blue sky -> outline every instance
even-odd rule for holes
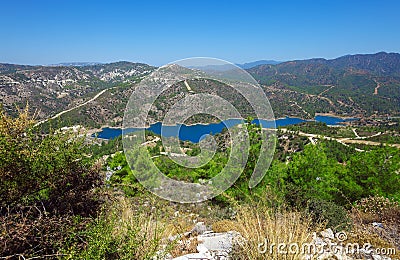
[[[111,62],[120,60],[137,61],[156,65],[160,65],[179,59],[197,56],[215,57],[233,62],[240,63],[263,59],[287,60],[317,57],[333,58],[347,54],[364,53],[372,53],[380,51],[400,52],[400,1],[360,1],[343,1],[339,0],[321,1],[176,1],[102,1],[98,0],[28,1],[10,0],[1,2],[1,17],[0,62],[27,64],[49,64],[62,62],[85,61]]]

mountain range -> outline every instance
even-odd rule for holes
[[[262,85],[269,89],[271,94],[280,91],[286,91],[289,97],[281,101],[294,106],[299,106],[309,113],[322,112],[350,116],[392,115],[400,113],[400,54],[380,52],[375,54],[366,54],[348,55],[331,60],[321,59],[299,60],[286,62],[275,65],[262,65],[254,67],[248,70]]]
[[[141,79],[140,78],[154,70],[155,68],[149,65],[140,63],[120,62],[114,63],[81,66],[33,66],[9,64],[0,64],[0,97],[2,101],[3,108],[8,112],[14,115],[16,111],[16,107],[22,107],[28,102],[32,110],[37,111],[37,115],[39,119],[48,117],[56,112],[64,110],[75,106],[83,102],[96,94],[101,90],[112,87],[116,85],[131,84]]]
[[[349,55],[329,60],[320,58],[305,60],[297,60],[284,62],[268,61],[258,61],[239,65],[248,71],[260,84],[267,95],[277,117],[286,116],[296,116],[304,118],[312,118],[317,113],[327,113],[343,116],[367,117],[372,116],[394,116],[400,114],[400,54],[380,52],[375,54],[365,54]],[[22,107],[28,102],[31,108],[36,111],[38,119],[48,118],[58,112],[72,108],[89,100],[103,90],[108,90],[91,103],[67,113],[60,119],[74,123],[93,125],[112,124],[120,125],[125,105],[137,82],[157,68],[146,64],[121,61],[107,64],[71,63],[54,66],[35,66],[11,64],[0,64],[0,96],[3,108],[10,114],[16,114],[17,107]],[[215,88],[217,93],[221,85],[210,82],[207,87],[211,89]],[[185,92],[185,88],[179,88],[181,92],[180,96],[194,93]],[[200,92],[205,87],[197,87]],[[202,85],[198,83],[192,83],[197,86]]]
[[[259,61],[249,62],[250,63],[236,64],[236,65],[243,69],[248,69],[261,65],[275,65],[283,62],[272,60],[257,60]]]

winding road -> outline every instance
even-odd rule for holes
[[[363,137],[358,137],[358,139],[346,138],[337,138],[331,137],[315,134],[306,133],[302,132],[298,132],[298,135],[303,136],[310,138],[315,138],[320,139],[320,138],[328,140],[334,140],[346,146],[348,146],[348,144],[358,144],[369,145],[378,146],[383,144],[379,142],[378,142],[363,140],[361,139],[364,139],[377,136],[382,134],[382,132],[380,132],[371,136]],[[386,144],[384,143],[383,145],[394,147],[400,149],[400,144]],[[289,130],[285,128],[281,128],[281,132],[287,133],[285,132],[294,133],[293,131],[289,131]],[[360,149],[356,148],[355,149],[355,150],[360,151],[365,151]]]
[[[377,85],[374,90],[374,94],[373,92],[374,95],[378,95],[378,90],[381,86],[380,83],[375,80],[375,82]]]
[[[69,109],[65,110],[64,110],[53,116],[49,118],[45,119],[41,121],[40,121],[34,125],[35,127],[40,125],[48,121],[49,120],[55,119],[66,113],[83,106],[88,104],[94,101],[95,100],[104,93],[113,88],[108,88],[101,91],[92,98],[89,100],[83,103]]]

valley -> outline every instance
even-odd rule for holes
[[[376,53],[378,54],[347,56],[332,60],[317,59],[257,65],[246,69],[259,83],[270,102],[276,118],[274,122],[254,118],[254,111],[247,100],[227,84],[215,80],[199,78],[177,82],[161,94],[149,108],[146,128],[128,130],[121,136],[125,107],[131,95],[146,76],[155,71],[156,67],[140,63],[120,62],[105,64],[65,64],[61,66],[31,66],[0,64],[0,93],[2,104],[0,125],[1,145],[0,219],[2,224],[1,255],[23,254],[27,256],[44,255],[49,258],[106,259],[109,255],[101,249],[113,251],[117,258],[159,259],[185,259],[192,255],[204,257],[204,252],[245,259],[268,259],[254,250],[260,242],[259,233],[266,237],[280,229],[276,239],[289,242],[294,238],[284,235],[294,231],[296,241],[316,243],[329,233],[349,232],[349,241],[372,241],[374,247],[384,246],[395,249],[390,256],[399,257],[400,237],[396,231],[399,225],[400,109],[400,54]],[[191,183],[196,187],[214,182],[222,170],[227,168],[233,147],[231,131],[242,132],[245,128],[249,134],[248,150],[239,150],[240,155],[247,153],[248,157],[240,175],[231,187],[209,200],[184,204],[161,199],[145,186],[147,181],[153,185],[153,165],[173,181]],[[222,123],[214,116],[203,114],[192,115],[181,125],[169,125],[161,132],[162,120],[177,101],[201,93],[219,96],[234,106],[246,120],[228,119]],[[204,151],[200,138],[212,133],[214,142],[212,159],[198,167],[189,167],[176,163],[175,158],[189,163]],[[249,184],[261,155],[261,145],[266,141],[274,150],[261,163],[270,162],[257,186],[250,188]],[[164,181],[157,189],[175,193],[184,198],[190,191]],[[232,236],[246,239],[244,243],[234,242],[227,248],[214,247]],[[127,148],[127,143],[140,134],[145,134],[137,150]],[[343,259],[358,259],[358,254],[346,253]],[[164,138],[179,144],[179,149],[163,142]],[[217,237],[208,244],[205,237]],[[328,250],[331,257],[342,257]],[[309,257],[317,257],[319,253],[310,253]],[[274,135],[262,135],[265,130]],[[45,235],[35,236],[34,231]],[[294,260],[304,255],[296,254]],[[272,259],[282,259],[278,254]],[[328,241],[336,241],[334,236]]]
[[[341,117],[357,117],[368,118],[396,116],[400,115],[400,54],[379,53],[375,54],[347,56],[332,60],[323,60],[317,59],[285,62],[274,65],[258,65],[247,70],[258,81],[269,99],[276,117],[292,116],[309,119],[320,113],[329,114]],[[14,115],[19,107],[23,107],[27,102],[37,115],[37,119],[59,118],[59,124],[64,126],[68,123],[99,127],[105,125],[120,126],[122,121],[124,106],[135,87],[135,82],[139,82],[141,78],[156,68],[149,65],[125,62],[82,66],[56,66],[48,67],[42,66],[2,65],[0,75],[0,94],[5,111]],[[181,98],[191,94],[207,92],[226,96],[228,90],[220,91],[221,85],[216,82],[208,81],[206,90],[200,83],[184,81],[184,88],[178,87],[174,90]],[[157,107],[150,117],[159,120],[165,107]],[[386,61],[378,66],[373,63],[377,59]],[[251,116],[250,112],[244,109],[245,116]],[[238,97],[232,96],[232,100],[237,103]],[[370,68],[365,64],[371,64]]]
[[[22,0],[1,2],[0,79],[0,260],[298,260],[400,260],[400,34],[399,19],[400,1],[209,1],[81,1],[77,0],[61,1]]]

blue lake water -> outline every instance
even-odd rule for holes
[[[156,134],[166,137],[179,136],[179,139],[185,141],[190,141],[195,143],[199,142],[204,135],[221,133],[224,128],[229,128],[244,122],[240,119],[229,119],[219,123],[205,124],[186,125],[164,126],[159,122],[151,125],[146,129]],[[255,119],[253,122],[265,128],[271,128],[283,126],[298,124],[307,121],[299,118],[287,117],[286,118],[278,119],[274,121],[261,120]],[[118,128],[107,128],[102,128],[102,131],[92,135],[104,139],[110,139],[118,137],[122,134],[122,129]],[[356,120],[355,118],[349,119],[344,119],[336,117],[326,116],[316,116],[314,121],[326,123],[328,125],[340,125],[341,122]],[[132,128],[125,130],[125,133],[133,132],[144,129],[141,128]]]

